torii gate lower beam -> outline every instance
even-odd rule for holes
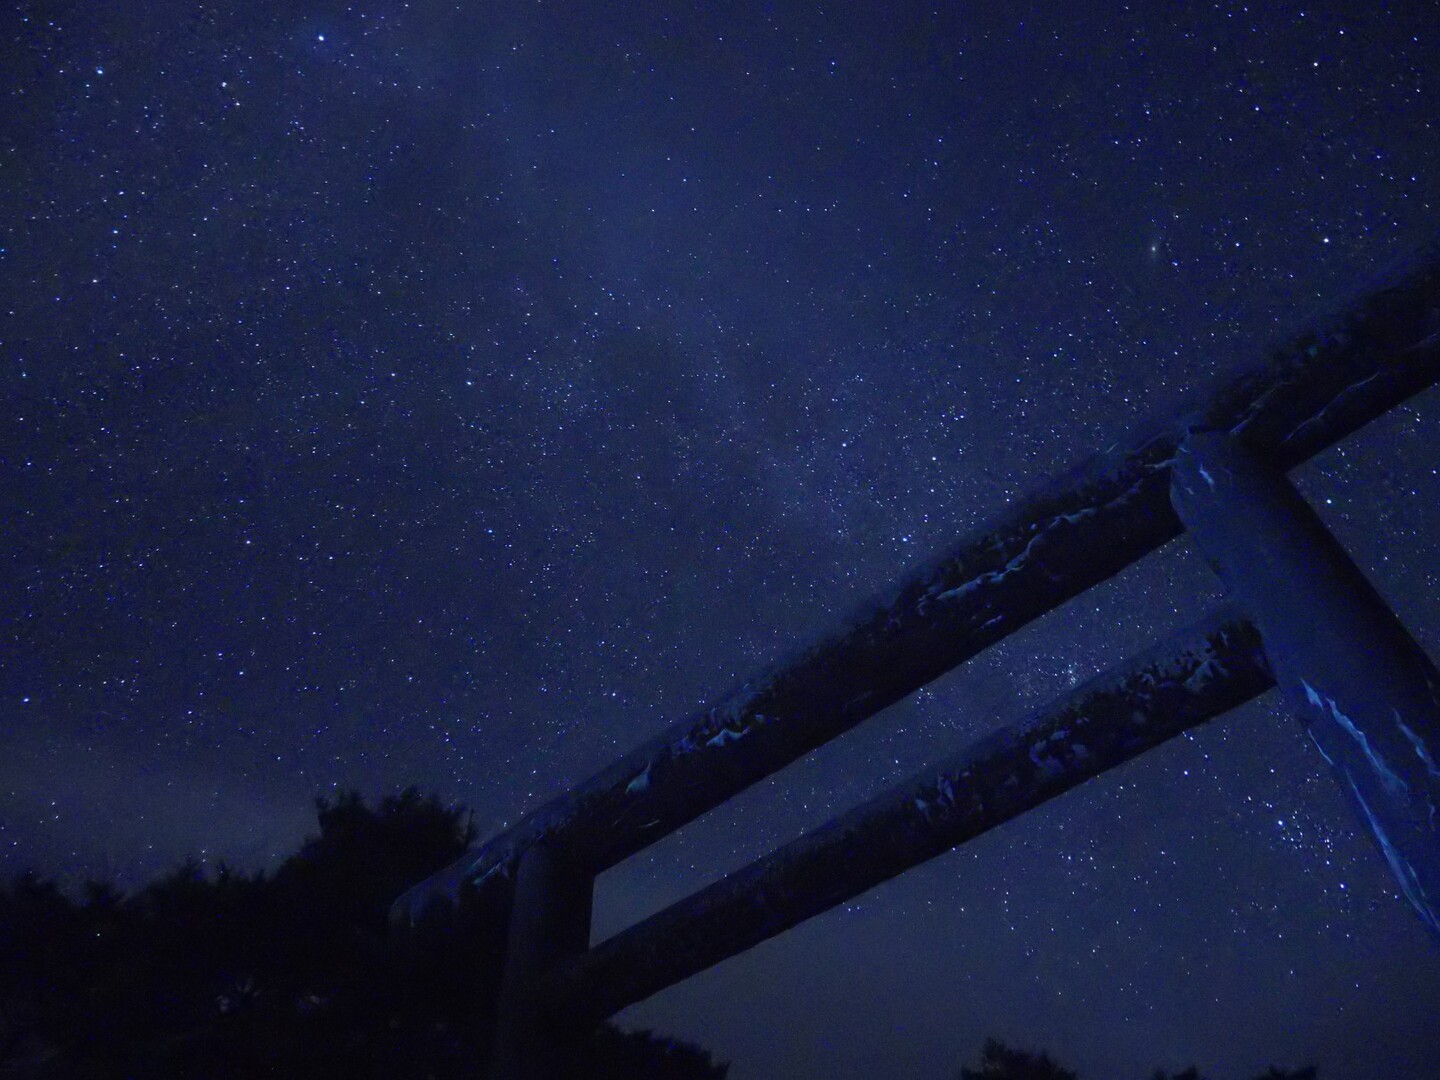
[[[1253,698],[1274,685],[1255,628],[1229,607],[1039,710],[1027,723],[995,732],[951,758],[620,933],[553,971],[541,998],[563,1014],[556,1029],[591,1024],[835,906]]]
[[[452,908],[466,888],[508,892],[521,853],[539,840],[551,843],[591,874],[599,874],[916,690],[1178,536],[1183,528],[1169,502],[1170,464],[1183,437],[1198,427],[1230,431],[1286,469],[1293,467],[1440,379],[1440,246],[1439,242],[1414,258],[1391,280],[1210,393],[1182,416],[1164,418],[1019,500],[1000,517],[965,537],[933,564],[912,568],[874,605],[862,609],[835,634],[749,682],[730,697],[668,728],[404,894],[391,908],[394,922],[414,926],[430,907]]]

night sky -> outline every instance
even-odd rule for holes
[[[272,867],[315,829],[314,796],[352,786],[373,797],[413,784],[470,807],[488,834],[841,623],[871,596],[1033,487],[1300,329],[1435,236],[1440,188],[1440,16],[1431,3],[682,4],[678,3],[156,3],[19,3],[5,16],[0,154],[0,506],[0,870],[140,884],[187,856]],[[1273,694],[620,1016],[710,1047],[740,1079],[946,1078],[990,1034],[1048,1050],[1092,1080],[1196,1063],[1218,1080],[1313,1061],[1327,1080],[1436,1075],[1440,958],[1302,730]],[[1217,582],[1183,539],[598,880],[596,940],[754,858],[1198,617],[1221,597]],[[1303,467],[1294,477],[1433,657],[1440,650],[1440,393],[1430,391]]]

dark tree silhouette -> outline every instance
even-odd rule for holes
[[[493,1033],[484,1027],[497,993],[506,912],[484,909],[472,893],[453,917],[432,916],[414,933],[392,935],[386,919],[388,904],[406,887],[458,858],[475,834],[460,812],[410,789],[370,809],[355,792],[317,802],[320,831],[271,876],[238,874],[223,865],[212,875],[192,860],[128,898],[97,882],[86,886],[78,903],[31,874],[0,888],[0,1078],[99,1080],[133,1076],[233,1080],[251,1078],[475,1077],[483,1067]],[[722,1080],[728,1070],[699,1049],[653,1036],[605,1027],[586,1046],[583,1077]]]
[[[1045,1053],[1036,1054],[1011,1048],[997,1039],[989,1038],[983,1045],[979,1069],[961,1067],[958,1080],[1078,1080],[1077,1074],[1058,1065]]]
[[[1079,1080],[1077,1073],[1060,1066],[1046,1054],[1013,1049],[997,1039],[989,1038],[984,1043],[978,1070],[962,1066],[957,1080]],[[1313,1066],[1292,1070],[1284,1070],[1272,1065],[1266,1072],[1253,1080],[1317,1080],[1318,1070]],[[1157,1069],[1149,1080],[1204,1080],[1196,1067],[1192,1066],[1174,1074]]]
[[[1272,1065],[1262,1074],[1254,1078],[1254,1080],[1316,1080],[1318,1073],[1317,1067],[1309,1066],[1293,1070],[1283,1069]],[[1161,1070],[1156,1070],[1151,1080],[1205,1080],[1196,1067],[1192,1066],[1180,1072],[1169,1074]]]

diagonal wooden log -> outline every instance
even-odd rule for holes
[[[592,875],[599,873],[933,680],[1036,618],[1119,572],[1181,532],[1168,498],[1170,464],[1186,432],[1200,428],[1231,432],[1285,468],[1296,465],[1440,379],[1440,250],[1439,246],[1420,255],[1329,323],[1276,350],[1263,364],[1222,386],[1203,407],[1147,429],[1152,433],[1106,451],[1017,504],[1003,518],[965,540],[936,562],[904,578],[889,594],[831,637],[744,686],[723,702],[671,727],[405,894],[392,907],[392,920],[413,924],[431,904],[454,903],[463,887],[506,888],[520,853],[541,839]]]
[[[800,923],[970,839],[1254,697],[1275,685],[1256,629],[1228,607],[1193,628],[1090,682],[1035,714],[1029,722],[993,734],[954,757],[607,940],[559,969],[542,999],[576,1026],[591,1024]]]

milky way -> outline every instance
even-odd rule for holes
[[[190,854],[271,866],[314,829],[313,797],[349,786],[373,796],[413,783],[470,807],[491,832],[821,635],[894,580],[1021,496],[1344,302],[1434,236],[1440,140],[1436,21],[1430,5],[984,5],[604,5],[395,3],[181,5],[20,4],[7,22],[0,225],[4,402],[0,623],[0,869],[139,884]],[[1423,1074],[1439,1050],[1440,958],[1296,720],[1273,694],[621,1015],[713,1048],[739,1080],[951,1075],[988,1034],[1047,1049],[1091,1078],[1197,1063],[1218,1080],[1314,1061],[1328,1080]],[[1197,618],[1221,599],[1219,585],[1184,538],[598,880],[596,939],[738,867]],[[1433,657],[1440,653],[1440,394],[1429,391],[1298,470],[1293,478]]]

